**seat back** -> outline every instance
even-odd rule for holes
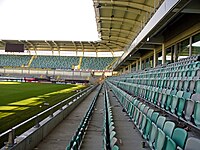
[[[200,140],[196,138],[192,137],[188,138],[186,142],[185,149],[183,150],[199,150],[200,148]]]
[[[155,150],[162,150],[164,146],[165,140],[165,133],[160,129],[156,130],[158,131],[157,137],[155,143]]]
[[[194,115],[194,121],[197,127],[200,127],[200,101],[197,101],[195,102]],[[199,99],[200,100],[200,96]]]
[[[164,133],[168,136],[171,137],[175,127],[175,123],[170,121],[166,121],[163,128]]]
[[[165,150],[176,150],[176,143],[169,137],[167,137],[166,146],[165,145]]]
[[[174,141],[177,145],[178,146],[183,149],[185,145],[186,140],[188,135],[187,131],[181,128],[176,128],[173,133],[172,137],[172,141],[173,139]]]
[[[166,117],[162,116],[159,116],[157,120],[156,124],[158,128],[162,129],[166,120]]]
[[[153,112],[152,116],[151,117],[151,121],[155,123],[156,123],[157,119],[158,119],[159,113],[157,112]]]

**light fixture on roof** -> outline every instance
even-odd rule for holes
[[[151,39],[148,37],[147,40],[148,41]]]

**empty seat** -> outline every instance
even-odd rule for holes
[[[176,108],[179,100],[182,96],[183,95],[183,91],[179,91],[175,94],[177,95],[173,95],[171,106],[171,110],[169,110],[173,113],[175,113]]]
[[[154,146],[155,150],[162,150],[164,146],[165,140],[166,136],[165,138],[165,133],[160,129],[158,129],[158,132],[157,137],[155,141],[155,145]]]
[[[200,98],[199,96],[199,101],[197,101],[195,102],[194,115],[194,121],[197,127],[200,127]]]
[[[184,150],[199,150],[200,148],[200,140],[196,138],[192,137],[191,137],[187,139]]]
[[[163,128],[164,133],[169,137],[171,137],[173,133],[175,127],[175,123],[171,121],[166,121]]]
[[[173,134],[172,135],[172,139],[176,144],[178,146],[183,149],[185,145],[186,140],[188,135],[187,131],[181,128],[175,128]]]
[[[162,129],[166,120],[166,117],[162,116],[159,116],[157,120],[156,124],[158,128]]]
[[[164,150],[176,150],[176,144],[171,138],[167,136],[166,140],[166,144]]]
[[[192,113],[193,115],[195,101],[198,101],[200,96],[200,94],[193,94],[191,98],[192,99],[187,99],[186,104],[186,106],[184,112],[184,116],[185,120],[190,121],[191,121],[191,119]]]

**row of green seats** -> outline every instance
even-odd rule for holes
[[[144,102],[140,102],[138,99],[133,97],[109,82],[107,82],[112,89],[112,90],[122,105],[133,122],[149,145],[151,149],[160,150],[176,150],[177,148],[187,150],[198,150],[200,145],[200,139],[193,137],[189,137],[188,139],[188,133],[185,129],[177,127],[176,126],[174,122],[169,120],[164,116],[160,115],[160,113],[155,111],[147,106]]]
[[[104,137],[103,144],[104,149],[109,150],[119,150],[119,148],[116,143],[117,141],[115,127],[113,117],[112,111],[110,105],[108,94],[106,87],[106,84],[105,87],[105,91],[104,100],[105,104],[104,109],[105,110],[104,117],[105,115],[104,120],[103,133]]]
[[[29,62],[29,61],[31,58],[31,56],[25,55],[0,55],[0,61],[1,59],[0,64],[0,66],[3,67],[17,67],[26,66]]]
[[[200,101],[199,96],[200,98],[200,80],[198,79],[193,81],[195,82],[190,82],[185,85],[189,86],[191,90],[187,90],[183,91],[174,89],[168,89],[156,87],[137,84],[133,84],[124,82],[114,81],[112,82],[120,88],[135,96],[138,96],[159,108],[168,112],[168,113],[176,115],[179,118],[188,123],[188,120],[190,124],[194,125],[199,128],[200,126],[200,117],[198,114],[200,110],[200,104],[199,106]]]
[[[81,67],[81,69],[87,70],[85,69],[96,70],[105,70],[108,65],[116,58],[113,57],[83,57]]]
[[[38,56],[32,61],[31,66],[31,67],[36,68],[45,68],[62,69],[71,69],[72,67],[72,65],[78,65],[79,61],[79,57],[67,56]]]

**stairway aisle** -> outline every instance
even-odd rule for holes
[[[102,150],[103,140],[102,131],[104,115],[104,110],[103,112],[104,106],[104,98],[103,87],[102,89],[97,100],[95,108],[88,126],[85,137],[84,138],[83,142],[81,146],[81,150]]]

